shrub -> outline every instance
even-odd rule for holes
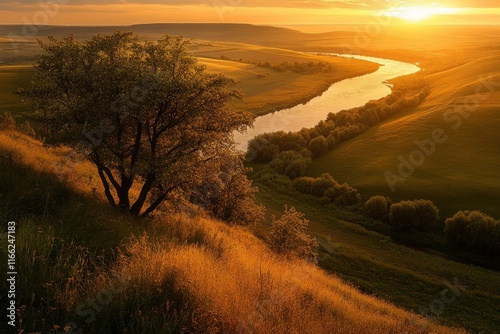
[[[306,170],[311,163],[310,157],[306,156],[302,153],[291,150],[279,153],[271,162],[269,166],[277,172],[285,175],[293,179],[304,175]]]
[[[33,138],[37,137],[36,136],[36,134],[34,130],[31,126],[29,122],[27,120],[19,129],[20,132],[24,134]]]
[[[359,204],[361,200],[361,197],[357,190],[346,183],[340,185],[335,185],[334,187],[330,188],[325,191],[325,196],[329,201],[334,203],[339,206],[351,206]]]
[[[295,179],[293,182],[295,189],[302,193],[307,194],[311,194],[312,190],[312,186],[315,179],[311,177],[302,177]]]
[[[273,219],[272,227],[267,240],[269,246],[275,253],[287,256],[305,259],[311,262],[317,262],[316,257],[315,248],[319,245],[315,238],[307,234],[308,220],[304,218],[304,214],[297,212],[293,206],[289,209],[285,206],[284,213],[279,220]]]
[[[311,140],[308,146],[308,148],[312,153],[314,157],[318,157],[324,154],[328,151],[328,143],[325,137],[321,135]]]
[[[0,129],[4,129],[11,130],[16,128],[16,122],[15,120],[9,112],[4,112],[6,113],[0,113]]]
[[[430,232],[434,229],[435,225],[439,219],[439,210],[431,201],[427,200],[417,200],[413,202],[415,206],[418,223],[417,230],[424,232]]]
[[[374,219],[383,220],[388,219],[389,212],[391,204],[390,198],[382,196],[374,196],[364,203],[364,212],[370,217]]]
[[[263,220],[265,212],[264,207],[255,203],[255,194],[259,191],[246,176],[250,169],[245,168],[242,157],[238,156],[233,156],[217,160],[213,160],[213,163],[206,168],[206,176],[200,184],[193,189],[191,196],[191,202],[203,208],[214,217],[231,224],[245,225],[258,224]]]
[[[446,219],[444,232],[449,242],[454,245],[465,249],[476,250],[498,255],[500,252],[500,222],[489,216],[479,211],[458,211],[453,217]]]
[[[439,211],[435,205],[429,200],[416,200],[414,201],[405,201],[392,205],[390,209],[389,220],[395,232],[413,232],[415,231],[426,232],[432,231],[439,218]]]
[[[311,189],[311,194],[318,197],[322,197],[325,196],[325,192],[330,188],[334,188],[338,186],[339,186],[338,182],[334,180],[332,176],[328,173],[324,173],[313,181]]]
[[[401,232],[410,232],[417,224],[416,213],[416,209],[411,201],[404,201],[399,203],[393,204],[390,209],[389,221],[392,226],[394,231]]]
[[[357,205],[361,201],[361,197],[357,190],[345,183],[340,185],[330,174],[326,173],[317,178],[305,177],[298,178],[293,182],[294,188],[300,192],[322,198],[324,203],[334,203],[337,205],[344,206]]]

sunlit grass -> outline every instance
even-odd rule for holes
[[[92,198],[92,192],[85,176],[60,182],[53,174],[53,163],[64,156],[65,148],[47,149],[39,142],[15,133],[1,132],[0,137],[0,153],[9,156],[10,162],[3,160],[1,167],[15,179],[15,172],[25,168],[26,179],[43,174],[52,179],[40,178],[38,188],[50,187],[58,207],[48,198],[47,210],[24,212],[19,218],[19,267],[25,277],[20,284],[19,301],[23,310],[23,328],[27,330],[45,330],[72,322],[87,326],[88,332],[122,332],[126,329],[137,332],[154,333],[159,329],[165,332],[177,332],[187,328],[196,333],[229,332],[262,333],[383,333],[416,332],[429,324],[430,332],[459,334],[459,330],[438,326],[388,303],[362,293],[335,277],[306,262],[285,260],[272,254],[265,244],[242,227],[231,227],[215,221],[186,213],[172,214],[141,224],[110,210],[101,200]],[[96,309],[87,301],[108,292],[110,302]],[[91,173],[91,166],[84,162],[75,168],[73,173]],[[83,194],[64,197],[62,189],[64,184]],[[81,311],[92,311],[96,318],[91,321]],[[18,186],[28,190],[29,182],[18,180]],[[15,191],[3,187],[4,196]],[[117,288],[111,291],[112,284],[120,284]]]

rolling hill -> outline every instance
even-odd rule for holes
[[[498,130],[500,126],[500,114],[497,109],[500,102],[500,62],[495,52],[482,51],[470,53],[465,64],[443,71],[425,76],[431,88],[431,95],[418,107],[370,129],[369,131],[341,145],[333,151],[315,161],[308,173],[315,176],[327,171],[340,181],[347,182],[359,189],[366,199],[372,195],[380,194],[389,196],[395,200],[425,198],[434,201],[440,209],[442,218],[449,217],[459,210],[479,210],[496,217],[500,217],[499,197],[500,191],[500,157],[498,153]],[[394,193],[386,179],[386,172],[390,172],[399,177],[399,167],[403,160],[416,162],[413,172],[404,173],[403,177],[395,181]],[[429,140],[436,129],[442,133],[443,141],[439,143],[429,144]],[[427,143],[427,152],[420,147],[417,141]],[[424,157],[414,152],[419,150],[425,153]]]

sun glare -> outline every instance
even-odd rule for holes
[[[454,8],[432,7],[400,7],[398,8],[394,8],[390,10],[383,13],[383,15],[390,16],[406,20],[412,22],[417,22],[425,20],[432,17],[436,15],[445,15],[457,13],[459,10]]]

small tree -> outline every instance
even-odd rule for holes
[[[438,208],[434,205],[432,201],[426,200],[420,200],[412,201],[416,209],[416,214],[418,222],[418,226],[416,226],[417,230],[424,232],[430,232],[434,230],[436,224],[439,219],[439,212]]]
[[[386,220],[388,219],[389,212],[391,204],[391,200],[387,197],[381,196],[372,196],[364,205],[364,210],[367,215],[373,219]]]
[[[308,146],[308,148],[312,153],[314,157],[318,157],[324,154],[328,151],[328,144],[327,139],[323,136],[321,135],[311,140]]]
[[[410,232],[414,230],[415,226],[417,226],[416,208],[411,201],[404,201],[399,203],[393,204],[390,209],[390,214],[389,219],[391,224],[394,231],[399,232]]]
[[[482,251],[496,255],[500,255],[500,221],[497,220],[479,211],[458,211],[453,217],[446,219],[444,232],[449,242],[454,245],[465,249]]]
[[[0,129],[2,129],[11,130],[16,128],[16,122],[15,120],[9,112],[4,112],[6,113],[0,113]]]
[[[31,125],[27,120],[24,124],[19,127],[19,131],[24,134],[33,138],[37,137],[36,136],[36,134],[34,130],[31,126]]]
[[[273,218],[272,226],[268,238],[268,243],[271,249],[278,254],[305,259],[313,263],[317,262],[316,257],[315,248],[319,245],[315,238],[307,234],[307,230],[309,222],[302,213],[296,211],[293,206],[289,209],[285,206],[284,214],[277,220]]]
[[[198,187],[196,187],[191,196],[191,201],[206,210],[216,218],[232,224],[247,225],[260,223],[264,218],[265,211],[264,206],[255,204],[254,199],[258,189],[252,186],[251,182],[246,176],[249,169],[244,166],[242,156],[228,154],[221,158],[213,160],[207,167],[204,173],[204,177]]]

